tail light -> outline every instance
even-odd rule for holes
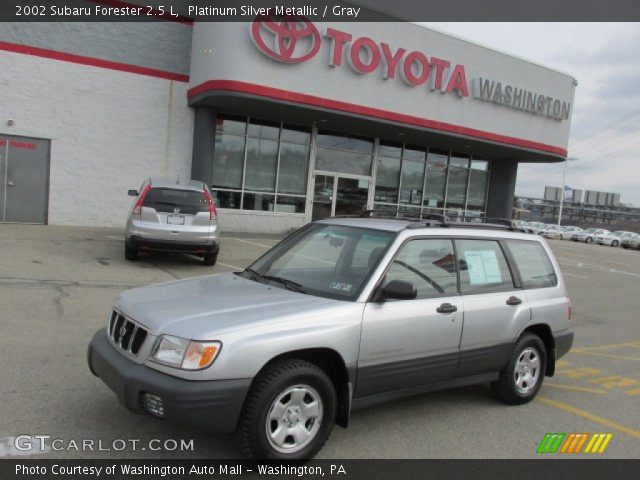
[[[141,208],[143,205],[145,198],[148,193],[150,189],[150,185],[146,185],[138,197],[134,208],[133,211],[134,214],[140,214],[141,212]]]
[[[208,190],[204,190],[203,194],[206,202],[207,203],[210,215],[210,220],[215,220],[216,218],[216,210],[214,202],[212,197]]]

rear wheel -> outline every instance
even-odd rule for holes
[[[250,392],[241,416],[238,431],[242,448],[249,457],[282,460],[298,460],[312,458],[322,447],[330,435],[335,421],[337,400],[334,385],[325,372],[313,364],[302,360],[292,359],[275,363],[262,374]]]
[[[214,253],[206,253],[204,256],[204,265],[208,266],[212,266],[216,264],[217,260],[218,253],[216,252]]]
[[[129,261],[134,261],[138,259],[138,255],[139,253],[137,248],[133,247],[131,247],[125,244],[125,259]]]
[[[593,238],[591,237],[586,237],[585,242],[586,243],[591,244],[589,243],[593,243]]]
[[[619,243],[619,241],[617,240],[613,240],[611,244],[612,247],[618,247]]]
[[[499,379],[491,384],[492,390],[499,399],[505,403],[515,405],[527,403],[533,399],[538,392],[542,384],[546,369],[546,351],[543,343],[537,335],[526,333],[516,343],[512,351],[508,364],[500,374]]]

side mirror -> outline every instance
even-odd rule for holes
[[[391,299],[404,300],[408,300],[415,299],[417,295],[417,291],[415,286],[408,282],[400,280],[393,280],[384,286],[382,292],[382,299],[385,300]]]
[[[128,190],[128,195],[130,196],[137,197],[138,195],[138,191],[136,190],[130,189],[132,190]]]

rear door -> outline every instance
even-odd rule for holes
[[[140,233],[145,239],[164,241],[198,243],[204,243],[208,238],[210,215],[203,191],[152,186],[145,197],[141,211]]]
[[[448,239],[411,239],[403,244],[388,268],[380,287],[393,280],[401,280],[412,283],[417,288],[417,298],[413,300],[394,300],[367,303],[364,311],[358,367],[358,375],[355,396],[364,396],[428,384],[454,377],[457,368],[459,352],[458,348],[462,331],[462,301],[457,292],[456,264],[452,241]]]
[[[457,239],[455,243],[460,266],[460,287],[464,309],[464,325],[460,348],[460,365],[458,376],[467,376],[498,371],[505,367],[514,339],[514,334],[530,320],[531,310],[523,291],[516,283],[501,243],[492,239]]]

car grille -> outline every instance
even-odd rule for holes
[[[137,355],[147,336],[148,331],[142,327],[128,319],[120,313],[114,310],[111,315],[109,325],[109,334],[114,343],[119,347],[133,355]]]

